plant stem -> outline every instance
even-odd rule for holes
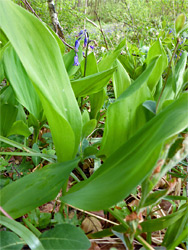
[[[156,105],[156,114],[157,112],[157,111],[159,104],[160,101],[166,85],[170,72],[172,61],[178,48],[180,41],[180,40],[181,39],[177,38],[177,43],[174,51],[169,64],[168,68],[167,73],[164,84],[159,97]]]
[[[8,218],[14,220],[4,209],[0,206],[0,212],[1,212]]]
[[[107,210],[110,212],[117,220],[118,218],[118,220],[122,225],[125,229],[129,229],[129,225],[123,220],[124,219],[120,217],[114,210],[110,209]],[[147,243],[140,235],[138,235],[134,237],[147,249],[150,250],[154,250],[154,248]]]
[[[155,250],[152,246],[145,241],[140,235],[137,235],[136,238],[146,249],[151,250]]]
[[[80,167],[78,165],[76,168],[84,180],[88,179],[87,178],[87,177]]]

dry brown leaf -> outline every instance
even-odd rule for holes
[[[97,218],[93,217],[86,217],[83,221],[81,227],[85,233],[94,233],[102,230],[102,226],[100,221]]]
[[[101,250],[101,249],[96,242],[92,242],[91,245],[91,247],[87,250]]]
[[[53,210],[53,204],[49,203],[45,204],[40,207],[39,208],[41,212],[46,213],[51,213]]]
[[[132,221],[138,219],[138,216],[136,212],[132,212],[132,213],[126,216],[125,220],[128,221]]]

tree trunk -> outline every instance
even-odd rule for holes
[[[54,29],[56,33],[57,35],[58,33],[58,36],[64,39],[63,29],[60,24],[58,18],[57,14],[55,10],[55,7],[54,0],[46,0],[48,1],[48,5],[51,19]]]

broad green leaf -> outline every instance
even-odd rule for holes
[[[90,100],[91,110],[90,118],[93,119],[95,119],[96,118],[99,111],[102,107],[104,104],[106,97],[106,93],[104,89],[99,92],[92,95],[90,95],[89,100]]]
[[[4,55],[4,61],[5,73],[7,78],[11,84],[12,87],[16,95],[18,102],[20,103],[31,113],[40,121],[42,109],[42,105],[36,92],[29,77],[28,76],[19,58],[10,44],[9,47],[5,50]]]
[[[84,125],[90,120],[89,113],[87,109],[85,109],[82,114],[82,124]]]
[[[177,35],[178,37],[178,35],[183,28],[186,20],[186,17],[184,13],[182,13],[176,18],[175,25],[175,30]]]
[[[165,51],[160,40],[157,40],[150,48],[148,52],[147,59],[147,64],[149,68],[149,65],[154,58],[159,57],[157,63],[153,69],[147,83],[148,85],[148,86],[152,92],[152,94],[155,90],[156,85],[158,82],[163,72],[166,68],[168,65],[168,59]]]
[[[167,248],[167,250],[175,249],[176,247],[184,241],[186,241],[188,236],[188,224],[182,232],[181,235],[180,234],[176,240],[173,239],[171,242],[171,243]]]
[[[56,34],[52,28],[46,24],[45,23],[46,26],[52,34],[56,40],[59,46],[61,53],[62,57],[64,55],[65,51],[65,46],[63,42],[60,37]]]
[[[1,215],[0,218],[0,223],[6,227],[10,229],[22,238],[25,242],[31,249],[32,250],[44,250],[44,248],[38,238],[28,229],[20,223],[18,222]]]
[[[183,216],[185,211],[186,211],[186,207],[183,208],[178,210],[178,211],[166,216],[156,219],[149,220],[145,221],[140,224],[142,228],[142,232],[152,232],[161,230],[165,228],[167,228],[171,225],[175,223]],[[176,227],[177,229],[177,226]]]
[[[95,119],[91,119],[91,120],[84,124],[83,128],[82,129],[82,138],[89,136],[95,128],[97,124],[97,120]]]
[[[78,159],[70,161],[64,163],[60,163],[52,164],[34,172],[6,186],[2,189],[0,191],[1,198],[0,203],[4,210],[13,218],[17,218],[23,215],[37,207],[55,198],[58,193],[65,182],[66,182],[69,175],[73,169],[77,166]]]
[[[48,249],[50,250],[54,249],[65,250],[71,249],[72,250],[87,250],[90,248],[91,244],[88,239],[84,233],[80,228],[70,224],[61,224],[56,226],[54,226],[56,227],[43,233],[39,238],[41,242],[46,250]]]
[[[163,94],[162,94],[158,109],[158,113],[165,105],[165,101],[166,102],[168,106],[167,100],[172,100],[179,96],[182,90],[184,81],[183,78],[185,70],[187,59],[187,52],[183,52],[181,57],[178,62],[175,68],[174,72],[172,72],[167,81]]]
[[[109,54],[99,62],[98,66],[99,72],[107,70],[111,68],[113,64],[116,59],[120,54],[121,51],[125,45],[125,39],[123,39],[123,40],[116,49],[117,50],[115,50],[112,52],[110,53],[109,51]]]
[[[182,87],[184,80],[184,74],[186,66],[187,60],[187,53],[188,52],[184,51],[181,56],[175,68],[175,74],[174,79],[175,77],[174,81],[175,87],[174,85],[175,89],[175,91],[176,97],[178,95],[183,86]]]
[[[163,197],[167,194],[168,190],[158,190],[160,191],[156,191],[150,194],[149,194],[144,203],[142,206],[142,207],[146,207],[152,205],[153,205],[162,199],[162,197]]]
[[[186,106],[187,105],[188,93],[184,93],[179,99],[174,102],[144,125],[135,135],[114,152],[96,172],[87,180],[75,185],[62,199],[63,201],[76,207],[83,208],[81,209],[94,211],[108,208],[120,201],[129,195],[133,189],[137,187],[152,171],[159,157],[162,145],[167,138],[169,138],[183,130],[188,126],[188,120],[186,115],[187,111]]]
[[[163,242],[163,245],[167,247],[168,248],[172,244],[172,238],[174,242],[182,233],[187,225],[188,221],[188,203],[186,203],[185,206],[186,210],[182,212],[182,215],[177,222],[173,224],[171,223],[167,229]]]
[[[118,148],[132,136],[134,135],[134,133],[146,123],[146,116],[142,104],[147,100],[152,98],[149,88],[147,86],[147,80],[149,79],[150,75],[158,60],[154,61],[146,71],[129,86],[114,103],[110,105],[107,111],[107,116],[103,138],[100,152],[99,153],[108,157]]]
[[[52,155],[50,155],[38,153],[38,151],[36,151],[26,146],[14,141],[2,136],[0,136],[0,142],[6,143],[8,147],[9,145],[18,149],[25,151],[26,152],[0,152],[1,155],[13,155],[30,156],[37,156],[42,158],[50,162],[54,162],[53,158],[54,159],[56,159],[56,156]]]
[[[0,24],[2,28],[19,57],[22,64],[31,80],[34,87],[42,103],[51,131],[59,161],[64,161],[72,159],[75,157],[80,142],[81,132],[81,114],[65,68],[60,49],[55,39],[46,26],[31,14],[22,8],[8,0],[8,1],[0,1],[0,16],[1,14]]]
[[[118,59],[121,63],[125,69],[128,73],[131,78],[131,79],[135,79],[135,67],[134,65],[129,58],[129,57],[128,55],[124,56],[126,55],[120,55],[119,54]]]
[[[71,51],[63,56],[63,60],[65,65],[66,70],[69,76],[71,76],[75,74],[79,69],[80,68],[79,66],[75,66],[73,65],[74,63],[75,52],[76,51],[72,50]],[[83,58],[82,51],[79,47],[78,55],[79,61],[80,62],[81,62]]]
[[[90,95],[89,97],[91,109],[90,117],[91,119],[95,119],[98,113],[102,107],[106,98],[106,94],[104,89],[103,89],[97,93]],[[94,53],[92,53],[88,55],[87,60],[87,65],[85,75],[87,76],[95,74],[99,72],[97,63],[96,59],[94,55]],[[84,75],[84,65],[85,59],[82,64],[81,62],[81,69]]]
[[[74,81],[71,81],[72,87],[76,97],[81,97],[97,93],[103,89],[103,87],[105,87],[111,78],[113,73],[115,70],[115,68],[98,73],[94,74]]]
[[[113,75],[113,82],[115,97],[117,98],[130,86],[131,82],[130,78],[127,72],[123,66],[117,58],[115,62],[113,65],[114,66],[118,67],[117,68]]]
[[[21,250],[24,244],[24,243],[15,233],[8,231],[0,231],[0,249],[3,250]]]
[[[26,137],[27,137],[32,134],[31,133],[31,132],[28,127],[22,120],[17,120],[19,121],[15,121],[9,131],[7,135],[8,136],[15,134],[22,135]]]
[[[94,74],[98,72],[98,67],[97,63],[96,58],[93,52],[91,53],[87,56],[87,58],[86,71],[85,68],[85,61],[86,59],[84,59],[81,63],[81,68],[82,74],[83,76],[85,72],[85,76],[88,76]]]
[[[11,104],[1,104],[0,102],[0,135],[7,136],[12,126],[16,119],[18,110],[16,107]]]

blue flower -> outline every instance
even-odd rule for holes
[[[170,30],[169,33],[170,35],[172,32],[172,30]]]
[[[90,45],[90,48],[93,49],[95,49],[93,48],[95,47]]]
[[[84,41],[84,47],[86,47],[88,42],[88,40],[87,36],[85,36]]]
[[[74,62],[73,66],[79,66],[80,62],[79,64],[78,57],[78,55],[77,52],[74,58]]]
[[[84,31],[82,29],[77,36],[77,37],[81,37],[79,36],[83,35]]]
[[[182,55],[182,51],[179,55],[180,57]]]
[[[75,41],[75,49],[77,52],[80,44],[80,39],[79,39]]]

